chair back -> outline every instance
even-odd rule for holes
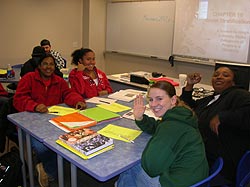
[[[215,162],[211,168],[210,168],[209,172],[209,176],[201,181],[191,186],[192,187],[210,187],[210,183],[212,179],[213,179],[219,174],[223,167],[223,160],[220,156],[219,158],[217,158]]]
[[[236,187],[245,187],[250,181],[250,151],[247,151],[242,157],[237,167],[236,182]]]

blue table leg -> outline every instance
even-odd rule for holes
[[[71,187],[77,187],[77,167],[73,164],[71,162]]]
[[[30,136],[27,132],[26,134],[26,141],[27,151],[28,167],[29,172],[30,186],[34,186],[34,178],[33,169],[32,156],[32,152],[31,145]]]
[[[58,181],[59,187],[64,187],[64,177],[63,162],[63,158],[58,154],[57,153],[57,157],[58,171]]]
[[[20,128],[18,128],[18,136],[19,146],[20,158],[23,164],[22,166],[22,170],[23,184],[24,187],[27,187],[26,174],[25,160],[24,157],[24,145],[22,135],[22,129]]]

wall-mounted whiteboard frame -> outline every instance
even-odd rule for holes
[[[109,51],[115,52],[148,57],[157,58],[167,60],[172,53],[173,41],[174,24],[175,6],[175,1],[141,1],[139,2],[119,2],[113,3],[111,2],[107,3],[107,24],[106,47],[106,51],[111,52]]]
[[[249,47],[250,43],[250,13],[249,9],[250,5],[250,0],[240,0],[238,1],[232,0],[176,0],[176,8],[173,50],[174,56],[180,56],[180,58],[185,59],[189,58],[192,61],[199,63],[199,61],[210,64],[216,62],[217,60],[244,63],[250,63]]]

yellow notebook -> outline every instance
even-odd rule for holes
[[[108,151],[114,148],[114,145],[111,145],[94,153],[87,156],[84,154],[78,151],[70,146],[66,143],[61,140],[57,139],[59,140],[56,140],[56,144],[57,143],[63,147],[74,153],[80,157],[86,160],[94,157],[100,154]]]

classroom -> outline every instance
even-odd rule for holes
[[[187,37],[184,41],[182,30],[188,27],[185,21],[192,15],[188,14],[198,8],[191,5],[196,5],[204,13],[195,15],[200,19],[206,19],[206,14],[203,6],[209,1],[207,0],[193,0],[190,6],[186,6],[187,0],[183,0],[183,7],[180,0],[141,0],[55,0],[51,1],[47,0],[43,1],[27,0],[22,1],[16,0],[4,0],[0,2],[0,21],[1,25],[0,34],[2,43],[0,53],[0,69],[5,68],[9,65],[22,64],[30,59],[33,47],[39,45],[42,39],[49,39],[53,49],[60,52],[67,62],[67,69],[73,69],[71,53],[80,48],[90,48],[95,52],[96,66],[107,75],[121,74],[132,72],[157,72],[177,80],[179,79],[179,74],[187,74],[197,72],[202,75],[201,85],[211,85],[211,78],[214,72],[216,61],[220,62],[239,63],[245,65],[250,69],[250,13],[239,5],[237,10],[228,9],[226,12],[213,11],[214,18],[208,21],[209,27],[218,24],[227,24],[230,22],[236,25],[245,25],[236,34],[232,31],[225,31],[219,27],[215,27],[219,33],[217,39],[214,33],[210,33],[208,27],[198,25],[195,32],[189,35],[192,39],[192,41]],[[131,10],[137,6],[143,11],[136,11],[135,14],[127,15],[122,8],[126,3]],[[145,22],[141,28],[135,26],[138,20],[134,19],[132,24],[131,19],[136,18],[142,15]],[[119,43],[134,42],[140,43],[137,39],[142,42],[140,47],[135,44],[131,46],[119,46]],[[186,42],[186,45],[190,45],[190,40],[193,46],[188,49],[179,45],[182,41]],[[219,48],[212,48],[220,41],[223,49],[223,54]],[[162,28],[161,22],[169,22],[168,28]],[[239,4],[250,5],[246,0],[240,0]],[[157,3],[162,4],[154,9],[150,8]],[[154,24],[157,25],[151,30],[146,29]],[[161,53],[157,54],[157,50],[163,46]],[[121,8],[120,12],[116,10],[115,6]],[[177,10],[184,13],[182,15],[176,13]],[[203,39],[210,42],[203,44]],[[127,33],[134,34],[131,38]],[[214,7],[222,5],[215,3]],[[148,140],[148,137],[143,137],[143,140]],[[236,53],[236,49],[236,44],[239,49]],[[135,30],[128,28],[131,27],[140,31]],[[8,83],[2,83],[5,87]],[[230,57],[229,53],[235,54]],[[98,183],[99,186],[106,185]],[[124,20],[123,24],[119,19]],[[118,34],[125,34],[122,37]],[[233,40],[232,36],[238,39]],[[202,3],[197,5],[197,1]],[[154,11],[159,14],[154,15]],[[167,37],[163,39],[165,33]],[[183,10],[187,7],[187,11]],[[126,34],[122,32],[126,30]],[[149,31],[144,33],[145,30]],[[166,42],[162,44],[158,43]]]

